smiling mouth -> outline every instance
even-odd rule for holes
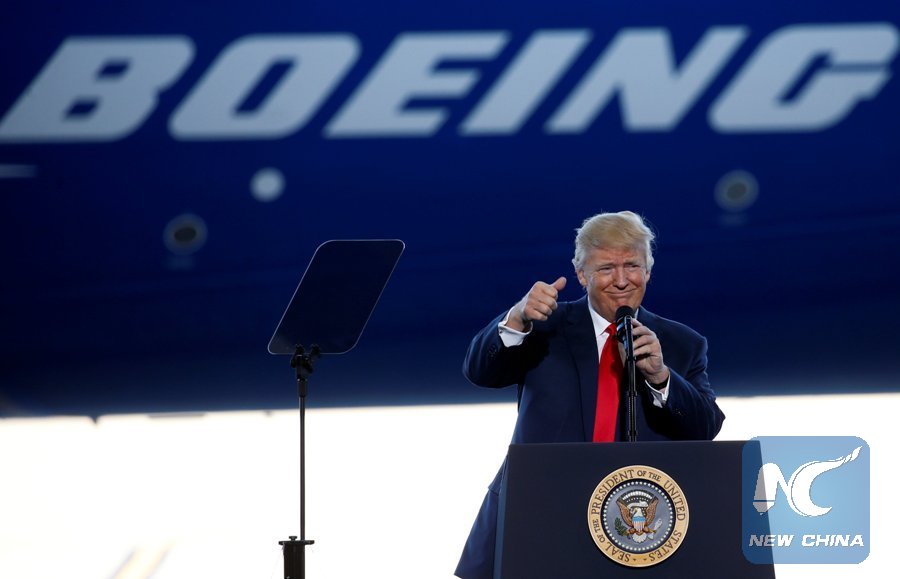
[[[619,293],[611,293],[606,295],[608,295],[613,298],[618,299],[624,298],[629,296],[634,292],[630,291],[629,292]]]

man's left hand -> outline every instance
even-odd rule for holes
[[[635,359],[635,366],[651,384],[663,384],[669,379],[669,370],[665,365],[660,343],[655,333],[637,320],[633,319],[632,333]]]

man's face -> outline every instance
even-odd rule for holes
[[[620,307],[627,305],[636,311],[641,303],[651,274],[647,270],[644,251],[637,249],[601,249],[593,248],[588,251],[582,269],[577,271],[578,280],[586,290],[593,307],[607,321],[614,322],[616,310]]]

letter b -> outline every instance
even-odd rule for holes
[[[155,109],[158,93],[174,82],[193,58],[194,48],[190,40],[180,35],[137,39],[84,37],[66,39],[40,73],[0,122],[0,142],[112,141],[126,137],[138,128]]]

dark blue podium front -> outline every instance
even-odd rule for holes
[[[773,566],[752,564],[743,556],[741,541],[742,442],[642,442],[631,443],[531,444],[510,446],[506,477],[502,488],[498,526],[495,576],[501,579],[658,578],[698,578],[771,579],[775,578]],[[644,465],[666,472],[680,487],[689,508],[688,528],[676,551],[656,565],[637,568],[620,564],[604,554],[595,542],[588,521],[588,511],[595,489],[610,473],[633,465]]]

